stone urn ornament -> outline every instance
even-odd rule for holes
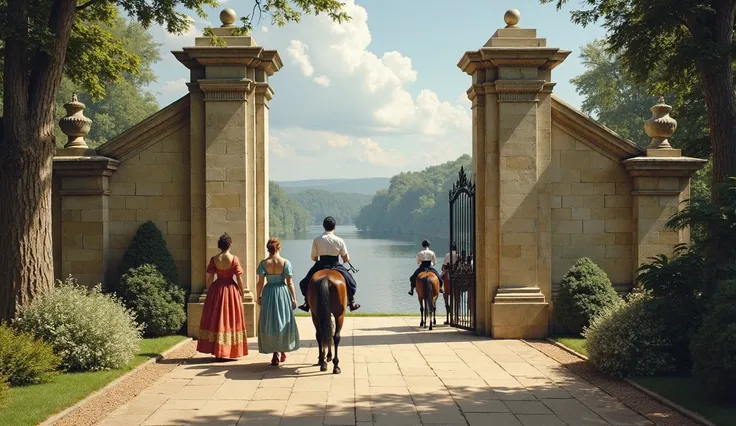
[[[644,126],[646,134],[651,138],[651,142],[647,149],[673,149],[667,139],[673,135],[677,127],[677,121],[668,115],[673,108],[664,103],[664,98],[660,96],[657,104],[651,107],[652,116],[646,121]]]
[[[85,139],[91,128],[92,120],[84,116],[83,112],[86,107],[83,103],[79,102],[76,94],[74,94],[71,101],[63,105],[67,112],[66,116],[60,119],[59,124],[60,128],[64,134],[68,136],[68,141],[64,148],[74,148],[89,149]]]

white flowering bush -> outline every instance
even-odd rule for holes
[[[674,358],[670,355],[671,343],[666,336],[664,323],[653,315],[648,309],[648,305],[651,300],[646,294],[634,294],[627,303],[604,308],[601,313],[592,320],[590,326],[583,331],[590,360],[601,372],[620,377],[655,375],[674,371]]]
[[[136,323],[134,313],[126,308],[123,303],[111,295],[102,293],[100,285],[90,290],[81,286],[71,276],[63,282],[58,281],[54,290],[21,309],[15,323],[18,328],[50,343],[62,360],[62,369],[78,371],[93,371],[121,368],[132,360],[138,351],[143,327]]]

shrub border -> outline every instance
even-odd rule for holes
[[[716,426],[716,425],[702,416],[670,400],[663,396],[644,387],[628,378],[622,378],[626,383],[656,400],[661,403],[679,412],[685,416],[696,422],[706,426]],[[590,362],[588,357],[558,342],[551,338],[546,338],[546,340],[565,351],[587,362]]]
[[[110,390],[137,372],[150,364],[157,363],[168,356],[171,353],[189,343],[193,340],[190,336],[180,342],[169,348],[162,353],[143,362],[130,371],[117,378],[102,388],[94,392],[72,406],[65,409],[58,413],[51,416],[39,424],[39,426],[49,426],[71,414],[83,406],[89,403],[94,399]]]

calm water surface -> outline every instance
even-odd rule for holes
[[[336,234],[345,240],[350,256],[352,265],[360,271],[354,275],[357,283],[356,301],[361,305],[360,313],[419,313],[419,306],[416,295],[412,297],[407,294],[409,287],[409,278],[416,268],[416,254],[421,248],[422,237],[393,239],[380,238],[359,231],[353,226],[345,226],[336,228]],[[305,275],[313,264],[310,258],[311,248],[313,238],[323,233],[322,226],[313,226],[307,232],[288,239],[282,239],[282,255],[290,260],[294,270],[294,279],[299,303],[304,302],[297,284]],[[448,250],[448,240],[430,239],[432,249],[436,254],[440,263]],[[437,317],[445,314],[443,297],[441,294],[437,302]]]

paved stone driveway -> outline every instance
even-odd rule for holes
[[[271,356],[257,354],[257,344],[251,338],[250,355],[237,362],[215,363],[208,357],[199,356],[180,366],[101,422],[105,424],[144,425],[391,425],[581,425],[643,425],[651,423],[596,387],[521,341],[483,339],[442,325],[433,331],[417,330],[418,318],[348,318],[345,323],[340,351],[342,374],[321,373],[315,365],[318,353],[310,318],[299,318],[303,349],[288,355],[287,362],[278,368],[269,366]]]

